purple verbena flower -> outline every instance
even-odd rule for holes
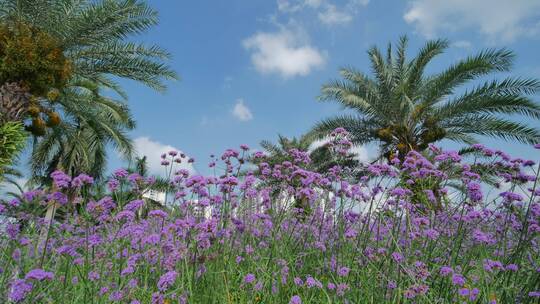
[[[162,292],[167,290],[173,285],[175,281],[177,276],[177,272],[173,271],[169,271],[161,276],[159,280],[157,285],[159,290],[162,291]]]
[[[295,296],[292,296],[289,302],[289,304],[302,304],[301,298],[297,295],[293,295]]]
[[[253,283],[254,282],[256,278],[254,274],[250,273],[248,273],[244,278],[244,283],[249,284]]]
[[[15,279],[10,285],[9,295],[8,296],[10,300],[16,303],[21,302],[26,299],[26,297],[32,290],[32,283],[25,281],[27,280],[19,279]]]
[[[46,280],[51,280],[54,278],[54,274],[51,272],[47,272],[41,269],[33,269],[26,274],[25,279],[30,280],[35,280],[39,281]]]

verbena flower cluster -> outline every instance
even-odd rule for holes
[[[0,204],[3,224],[0,239],[0,302],[6,303],[306,303],[537,303],[540,299],[540,191],[536,189],[538,169],[533,161],[513,158],[502,152],[475,145],[464,154],[431,147],[427,153],[412,152],[405,156],[357,168],[354,173],[337,165],[326,172],[312,172],[306,169],[311,160],[307,151],[290,150],[290,159],[274,165],[264,161],[268,156],[243,146],[238,150],[231,149],[211,161],[216,176],[202,176],[174,169],[185,157],[174,151],[163,156],[162,163],[170,176],[170,193],[165,206],[150,202],[145,195],[156,179],[117,169],[101,188],[87,175],[72,177],[58,171],[52,174],[53,185],[50,191],[37,190],[24,193],[20,199],[6,200]],[[351,146],[342,130],[337,130],[333,150],[337,159]],[[41,210],[55,208],[56,217],[46,222],[44,211],[28,213],[28,209]]]

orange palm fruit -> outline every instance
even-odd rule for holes
[[[56,112],[50,111],[52,112],[47,113],[48,117],[47,126],[52,127],[59,125],[61,121],[60,115]]]

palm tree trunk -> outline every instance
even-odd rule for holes
[[[49,202],[44,220],[44,226],[42,226],[39,239],[39,244],[42,245],[46,241],[50,227],[54,218],[57,209],[58,209],[59,205],[56,201],[52,201],[50,202]]]
[[[4,83],[0,88],[0,121],[3,123],[10,121],[21,121],[25,118],[30,101],[31,95],[25,87],[19,82],[12,82],[8,83]]]
[[[60,204],[54,200],[49,202],[44,220],[44,225],[41,230],[39,239],[38,243],[40,247],[41,247],[43,251],[43,255],[41,263],[43,263],[43,258],[45,255],[47,245],[49,239],[50,229],[55,216],[56,211],[60,206]],[[58,190],[55,185],[53,180],[51,190],[52,194]],[[58,165],[56,170],[62,170],[62,166]]]
[[[40,268],[44,262],[50,235],[50,231],[54,218],[56,211],[60,205],[54,200],[49,203],[45,217],[44,222],[44,226],[42,226],[38,242],[38,248],[41,248],[42,252],[40,263]]]

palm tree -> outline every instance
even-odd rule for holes
[[[312,136],[308,135],[304,135],[299,138],[294,137],[290,139],[279,134],[277,144],[267,140],[260,141],[260,146],[265,150],[266,154],[264,158],[252,157],[248,160],[257,165],[263,163],[267,163],[272,169],[276,165],[280,165],[287,161],[292,162],[294,158],[289,152],[293,149],[309,153],[310,161],[309,163],[301,165],[304,169],[314,172],[320,173],[324,175],[331,168],[338,165],[344,168],[355,169],[359,167],[359,162],[353,153],[348,153],[337,158],[327,143],[320,146],[316,146]],[[284,189],[282,179],[266,176],[263,181],[259,186],[272,188],[271,196],[273,202],[278,201]],[[304,211],[298,214],[300,219],[305,219],[305,216],[312,212],[306,197],[294,197],[294,207]],[[288,181],[285,186],[301,187],[300,181]],[[255,175],[261,175],[260,170],[256,170]]]
[[[37,31],[43,31],[57,41],[58,46],[69,63],[71,76],[93,81],[101,85],[112,89],[125,96],[119,84],[112,80],[111,76],[120,77],[135,80],[158,90],[165,90],[163,79],[176,79],[177,75],[162,60],[171,58],[169,53],[155,45],[148,46],[127,40],[130,36],[142,33],[158,23],[157,12],[150,8],[144,1],[136,0],[103,0],[99,1],[79,0],[5,0],[0,5],[0,17],[8,22],[21,23]]]
[[[266,153],[265,161],[271,165],[279,164],[283,162],[292,159],[288,152],[292,149],[297,149],[303,151],[308,151],[313,141],[307,138],[298,138],[294,137],[292,138],[288,138],[282,135],[278,134],[278,139],[276,144],[268,140],[261,140],[260,145]]]
[[[160,176],[150,175],[147,159],[147,156],[138,157],[137,156],[132,159],[132,165],[128,169],[129,172],[133,172],[138,174],[143,177],[147,178],[153,176],[154,180],[152,184],[146,186],[142,193],[147,193],[153,191],[160,193],[170,193],[174,192],[174,188],[168,179]],[[141,214],[145,214],[149,211],[153,209],[162,208],[166,207],[166,201],[161,202],[155,200],[149,196],[144,196],[142,197],[146,204],[145,206],[145,210],[141,210]],[[132,194],[126,194],[129,195],[134,195]]]
[[[389,43],[385,57],[377,47],[371,47],[368,51],[373,77],[352,68],[341,69],[342,80],[336,80],[324,85],[319,99],[323,101],[336,101],[355,114],[342,115],[321,121],[315,126],[311,134],[321,137],[338,127],[343,127],[351,133],[353,142],[357,144],[379,142],[381,154],[388,158],[397,151],[402,158],[409,150],[424,150],[431,144],[445,139],[468,144],[475,143],[477,135],[516,141],[529,144],[536,143],[540,140],[540,131],[522,122],[525,117],[536,119],[540,118],[540,106],[528,97],[540,90],[540,81],[533,79],[508,77],[501,80],[489,80],[470,88],[463,88],[467,84],[494,73],[509,71],[515,54],[506,49],[495,49],[485,50],[457,62],[442,72],[427,75],[425,70],[429,63],[448,48],[449,44],[448,40],[435,40],[427,42],[413,59],[406,58],[407,38],[402,36],[395,52]],[[520,120],[512,120],[508,115],[517,115]]]
[[[157,13],[143,1],[135,0],[7,0],[0,2],[0,16],[3,20],[0,35],[0,110],[13,121],[32,121],[28,128],[33,134],[45,137],[36,140],[32,167],[36,169],[35,175],[50,170],[50,165],[58,165],[68,171],[77,172],[84,169],[99,177],[106,161],[105,148],[107,144],[112,144],[128,157],[131,151],[131,143],[125,132],[134,126],[125,105],[103,95],[101,89],[110,89],[126,100],[126,95],[115,79],[122,78],[134,80],[160,91],[165,90],[164,79],[177,79],[176,75],[163,61],[171,57],[166,51],[155,45],[148,46],[130,41],[132,36],[143,32],[158,23]],[[8,47],[14,45],[24,48],[30,59],[20,56]],[[9,69],[13,62],[19,63],[23,69]],[[47,135],[45,127],[51,127]]]
[[[338,159],[333,155],[328,145],[324,144],[316,147],[313,137],[308,134],[297,138],[296,137],[290,138],[280,135],[279,134],[277,144],[267,140],[260,141],[260,145],[268,155],[262,160],[272,166],[276,164],[280,164],[286,161],[291,161],[292,157],[289,152],[291,149],[295,149],[306,152],[309,152],[311,162],[305,165],[306,169],[314,172],[325,173],[330,168],[336,165],[340,165],[343,167],[353,168],[357,166],[358,162],[352,153],[342,156]],[[252,162],[258,163],[259,159],[252,159]]]
[[[136,156],[132,158],[130,167],[128,168],[128,172],[136,173],[143,177],[147,177],[154,176],[155,180],[152,185],[148,186],[148,190],[152,190],[162,192],[169,192],[174,191],[174,187],[173,187],[168,179],[160,176],[151,175],[149,170],[147,156],[140,157]]]
[[[88,90],[81,90],[82,84],[77,89],[67,88],[57,101],[64,109],[65,117],[58,126],[54,127],[36,142],[33,151],[31,161],[31,168],[34,180],[48,181],[48,177],[55,169],[61,169],[73,177],[83,172],[100,179],[106,168],[106,153],[107,145],[112,145],[119,154],[127,158],[131,157],[133,150],[132,143],[126,132],[134,128],[135,123],[125,103],[101,96],[98,86],[87,83]]]

